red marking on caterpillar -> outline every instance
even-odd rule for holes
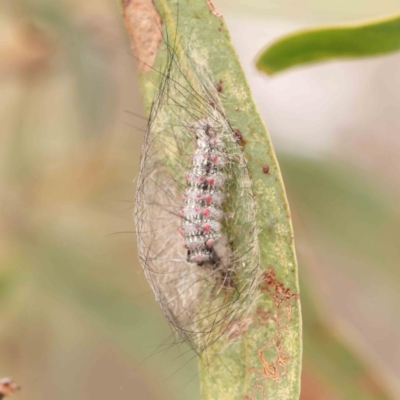
[[[203,216],[205,217],[209,217],[211,214],[210,209],[204,209],[202,212]]]
[[[210,248],[212,248],[215,244],[215,240],[213,239],[208,239],[206,242],[206,246]]]

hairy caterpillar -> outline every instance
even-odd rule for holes
[[[231,339],[236,336],[232,334],[252,309],[260,280],[259,261],[255,222],[255,209],[249,174],[240,144],[240,135],[233,127],[234,121],[227,121],[220,99],[221,83],[215,86],[208,72],[201,64],[201,53],[188,43],[185,49],[178,49],[173,37],[166,32],[164,38],[165,63],[160,69],[157,91],[151,110],[142,152],[135,207],[135,216],[140,260],[148,280],[165,316],[179,337],[200,353],[225,335]]]

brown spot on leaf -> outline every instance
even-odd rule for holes
[[[262,169],[263,171],[263,173],[268,174],[270,170],[270,169],[269,165],[264,165]]]
[[[266,394],[265,389],[262,385],[258,384],[256,384],[250,389],[252,390],[255,392],[256,392],[260,391],[260,395],[261,395],[263,400],[267,400],[268,398]],[[255,400],[259,399],[259,396],[256,394],[252,394],[250,395],[246,395],[244,396],[244,400]]]
[[[152,1],[153,0],[124,0],[123,4],[124,8],[123,15],[130,38],[132,49],[138,61],[138,65],[139,69],[146,72],[150,70],[154,64],[158,49],[162,39],[162,21]]]
[[[215,102],[211,100],[208,100],[207,102],[211,107],[215,109],[216,107]]]
[[[275,270],[271,265],[267,271],[263,272],[262,277],[261,290],[266,292],[270,295],[273,300],[275,304],[276,308],[280,308],[282,304],[291,300],[299,297],[299,295],[291,292],[290,288],[286,288],[281,282],[276,279]]]
[[[224,92],[223,91],[223,87],[222,85],[223,81],[221,80],[219,80],[215,86],[216,90],[220,93]]]
[[[260,375],[256,380],[270,379],[278,381],[287,373],[287,363],[291,358],[284,348],[282,333],[287,331],[292,315],[292,307],[290,303],[292,300],[298,298],[298,294],[292,293],[290,289],[285,287],[284,284],[277,279],[273,266],[270,266],[267,271],[263,272],[261,281],[260,290],[268,295],[273,301],[275,307],[270,310],[266,310],[261,307],[257,308],[253,318],[254,320],[254,326],[260,326],[265,324],[269,321],[275,325],[276,332],[273,337],[261,346],[257,351],[258,358],[259,362],[257,366],[249,370]],[[257,398],[251,394],[246,398],[250,399]],[[269,350],[270,357],[267,359],[266,350]],[[257,389],[257,384],[250,389],[254,391]],[[273,350],[273,356],[271,356],[271,350]]]
[[[282,348],[282,344],[278,341],[274,341],[272,342],[268,342],[257,351],[259,360],[263,368],[253,368],[249,371],[260,373],[261,375],[260,379],[267,379],[280,380],[282,376],[287,373],[287,369],[286,364],[290,357]],[[266,347],[275,346],[276,354],[274,359],[270,361],[266,359],[265,354]]]
[[[241,131],[238,129],[234,128],[233,131],[234,136],[239,145],[244,146],[245,146],[246,142],[243,138]]]

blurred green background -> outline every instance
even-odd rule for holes
[[[18,400],[198,399],[197,362],[184,346],[177,346],[142,273],[137,254],[132,211],[145,120],[128,112],[143,116],[134,63],[117,0],[94,0],[87,2],[72,0],[1,1],[0,6],[0,238],[0,376],[12,376],[24,389],[14,396]],[[334,63],[298,69],[270,79],[257,73],[252,64],[257,52],[268,42],[299,27],[382,16],[399,10],[398,0],[365,1],[301,0],[218,0],[214,4],[224,14],[261,111],[276,146],[292,210],[299,261],[304,319],[304,364],[302,400],[381,399],[400,399],[400,248],[399,244],[400,208],[400,115],[398,111],[400,87],[400,56],[396,54],[369,60]]]

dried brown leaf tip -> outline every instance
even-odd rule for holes
[[[215,6],[213,5],[212,0],[207,0],[207,3],[210,10],[214,15],[220,18],[222,17],[222,14],[216,10]]]
[[[20,390],[20,386],[15,383],[11,378],[4,378],[0,379],[0,400],[5,398],[11,394],[12,394]]]
[[[152,0],[123,0],[124,9],[123,13],[125,24],[129,34],[133,52],[138,61],[138,65],[139,69],[145,72],[150,71],[155,61],[157,51],[162,40],[162,24],[160,16],[155,8]]]

